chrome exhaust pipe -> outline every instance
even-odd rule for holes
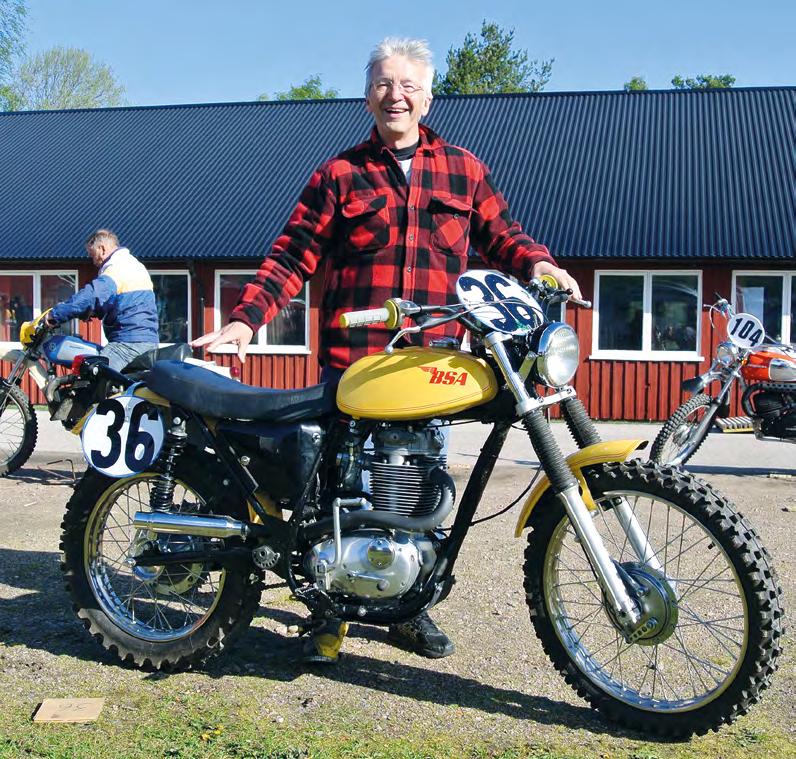
[[[247,538],[249,531],[249,526],[244,522],[223,516],[200,516],[159,511],[147,512],[138,511],[134,515],[132,523],[135,528],[166,534],[190,535],[219,538],[234,537]]]

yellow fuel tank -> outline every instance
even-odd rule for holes
[[[341,379],[337,393],[337,406],[352,417],[391,420],[413,420],[445,416],[490,401],[496,394],[498,386],[493,370],[483,361],[463,352],[438,348],[411,347],[395,350],[392,354],[376,353],[359,360],[346,370]]]

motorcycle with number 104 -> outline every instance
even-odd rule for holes
[[[662,464],[684,465],[700,448],[716,418],[725,418],[729,415],[731,387],[740,382],[741,407],[750,420],[757,439],[796,442],[796,349],[767,337],[762,322],[750,313],[736,313],[728,300],[720,298],[709,307],[712,322],[713,314],[718,313],[726,319],[727,339],[717,346],[714,360],[706,373],[682,382],[682,388],[693,396],[675,410],[657,435],[651,448],[650,459]],[[716,393],[710,396],[705,390],[717,382]]]
[[[458,277],[455,303],[436,307],[393,298],[383,308],[343,314],[340,323],[353,329],[382,324],[386,349],[356,361],[335,386],[327,383],[296,390],[262,389],[238,384],[198,367],[163,360],[118,397],[103,400],[84,424],[81,443],[90,466],[69,501],[62,525],[62,569],[78,615],[95,640],[123,661],[147,669],[174,670],[198,665],[234,642],[258,610],[266,571],[274,573],[311,612],[310,626],[332,618],[381,625],[406,621],[443,600],[452,591],[457,558],[510,427],[523,426],[545,473],[529,492],[516,524],[515,537],[528,530],[523,587],[534,631],[557,671],[602,715],[636,730],[673,737],[702,733],[734,720],[756,703],[776,669],[783,631],[782,593],[768,553],[751,525],[720,493],[683,470],[631,457],[643,440],[603,441],[569,383],[578,365],[578,338],[570,325],[546,320],[546,306],[572,299],[571,293],[539,279],[522,286],[493,271],[473,271]],[[492,425],[449,527],[441,528],[457,503],[454,482],[447,470],[440,422],[484,422]],[[471,332],[471,353],[444,345],[397,347],[401,339],[454,320]],[[551,431],[544,411],[556,403],[579,450],[565,458]],[[492,572],[487,556],[476,572]]]

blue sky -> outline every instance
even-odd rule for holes
[[[796,2],[784,0],[745,2],[734,0],[646,2],[496,0],[487,3],[468,0],[407,0],[399,4],[337,0],[293,2],[262,0],[29,0],[27,51],[33,53],[55,45],[82,47],[112,67],[133,105],[253,100],[262,92],[275,93],[316,74],[344,97],[361,97],[364,64],[372,45],[387,34],[428,38],[440,69],[451,45],[459,46],[467,33],[479,31],[483,17],[515,30],[515,47],[526,49],[532,58],[554,58],[553,75],[546,91],[617,90],[633,75],[643,75],[652,88],[667,88],[673,74],[732,73],[738,86],[796,85]]]

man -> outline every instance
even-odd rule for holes
[[[424,304],[454,301],[456,278],[466,270],[470,244],[490,264],[525,280],[548,272],[580,298],[577,282],[556,265],[545,247],[532,241],[511,218],[505,201],[495,187],[486,166],[465,149],[448,144],[419,121],[429,112],[434,71],[430,52],[424,40],[386,38],[373,50],[366,69],[366,108],[376,122],[369,139],[323,164],[311,177],[285,227],[262,264],[253,282],[245,286],[228,326],[192,341],[194,346],[206,345],[209,352],[225,343],[236,343],[241,362],[255,331],[283,308],[324,260],[328,261],[321,314],[320,360],[323,365],[322,379],[336,379],[353,361],[383,348],[392,333],[377,324],[366,329],[346,330],[339,327],[339,315],[347,311],[381,307],[388,298],[398,297]],[[410,622],[390,627],[390,638],[406,644],[421,655],[437,658],[452,654],[455,646],[424,612]],[[345,626],[325,625],[317,632],[304,654],[308,661],[335,661],[338,651],[329,642],[344,635]],[[458,325],[451,323],[417,337],[422,341],[445,336],[458,337]]]
[[[48,314],[47,322],[52,327],[76,317],[86,318],[96,316],[101,318],[108,343],[100,350],[100,355],[108,357],[110,368],[121,370],[137,356],[158,346],[159,339],[157,310],[151,279],[145,267],[126,248],[121,247],[115,232],[101,228],[88,237],[85,243],[86,252],[99,271],[98,276],[69,299],[56,305]]]

